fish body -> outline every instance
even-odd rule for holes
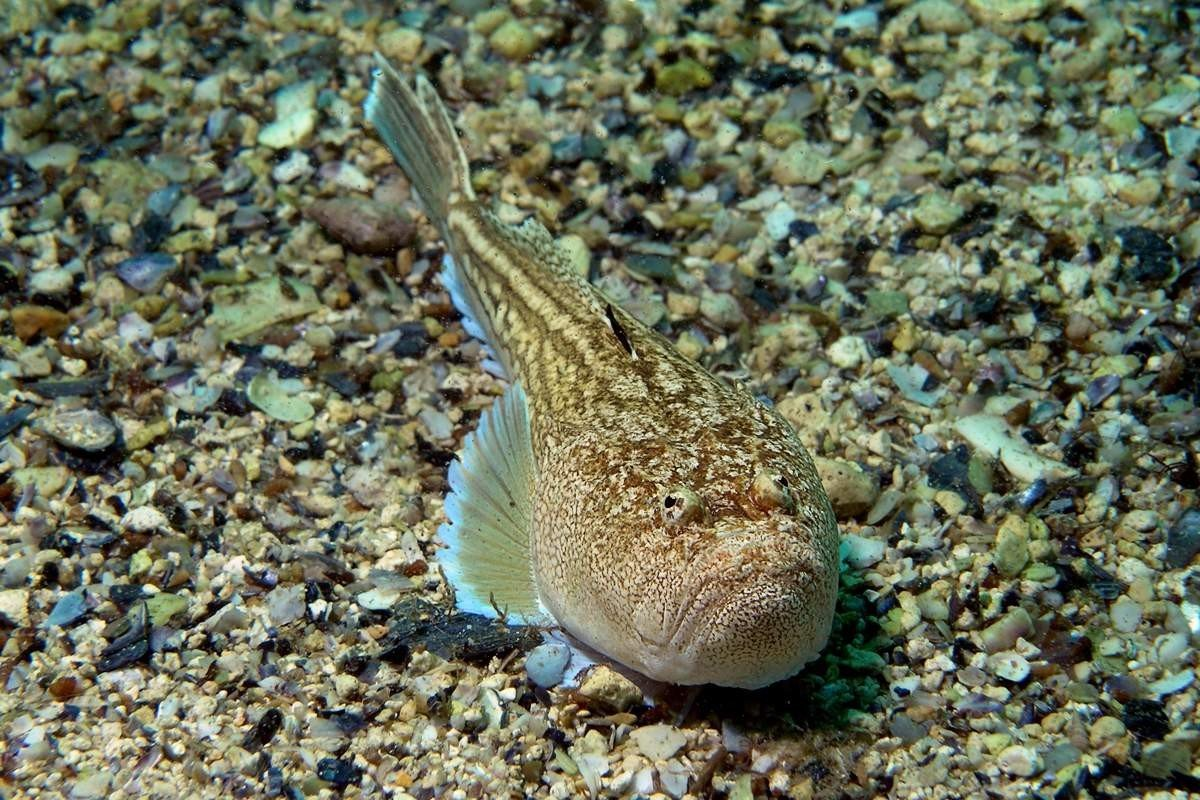
[[[740,387],[727,384],[677,352],[668,341],[613,304],[571,268],[571,260],[546,229],[532,219],[516,227],[502,221],[474,196],[464,154],[441,100],[422,77],[411,87],[381,58],[365,111],[411,181],[450,252],[443,278],[471,333],[482,338],[511,387],[484,416],[449,472],[445,570],[462,608],[488,614],[497,607],[533,622],[551,619],[584,644],[658,681],[757,688],[791,676],[823,649],[831,626],[838,584],[838,535],[833,513],[812,461],[787,423]]]

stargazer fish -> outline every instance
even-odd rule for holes
[[[834,514],[811,459],[788,424],[743,388],[721,381],[612,302],[577,273],[567,252],[537,220],[507,225],[474,195],[465,154],[444,104],[424,76],[411,85],[379,55],[365,113],[409,180],[448,249],[442,279],[470,334],[482,340],[510,387],[483,416],[448,472],[447,522],[438,532],[449,547],[439,558],[462,610],[495,616],[498,610],[533,624],[555,624],[597,652],[660,682],[758,688],[791,676],[823,649],[831,628],[838,583],[838,535]]]

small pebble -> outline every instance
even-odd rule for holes
[[[548,689],[557,686],[563,678],[571,657],[571,650],[567,645],[554,643],[545,643],[531,650],[527,657],[525,666],[528,677],[534,685]]]
[[[634,729],[630,735],[631,740],[642,755],[654,762],[664,761],[672,757],[687,744],[687,739],[684,733],[674,726],[663,724],[655,724]]]
[[[55,413],[39,422],[37,426],[38,430],[52,438],[64,447],[86,452],[99,452],[111,446],[116,442],[119,431],[113,422],[98,412],[86,409]]]
[[[581,696],[615,711],[625,711],[642,700],[642,691],[627,678],[606,665],[598,665],[589,671],[580,684],[579,691]]]
[[[1019,777],[1031,777],[1039,772],[1042,767],[1041,762],[1036,752],[1029,747],[1018,745],[1011,745],[1000,752],[997,761],[999,768],[1005,773]]]

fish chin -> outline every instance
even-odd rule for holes
[[[832,582],[823,577],[823,571],[784,574],[766,571],[742,577],[734,584],[710,583],[691,595],[670,639],[655,647],[643,670],[651,677],[668,682],[691,685],[707,683],[754,690],[795,675],[805,664],[817,657],[829,637],[836,598],[836,572]]]

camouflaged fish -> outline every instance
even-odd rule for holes
[[[661,682],[758,688],[792,675],[820,652],[830,632],[838,582],[838,533],[831,507],[811,459],[787,423],[740,387],[728,385],[676,351],[668,341],[613,304],[574,270],[569,257],[541,224],[531,218],[517,227],[503,222],[473,193],[467,160],[446,110],[429,81],[419,76],[412,87],[380,56],[365,112],[409,179],[449,250],[442,277],[469,333],[481,340],[511,386],[483,416],[450,469],[442,565],[463,610],[495,616],[497,607],[530,623],[555,624],[600,653]]]

